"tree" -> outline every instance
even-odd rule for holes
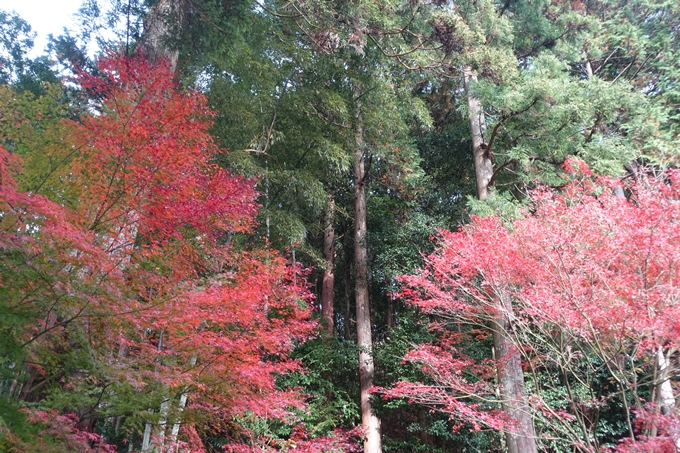
[[[277,388],[275,376],[298,368],[297,362],[287,359],[295,338],[303,341],[313,333],[315,324],[309,320],[308,295],[303,280],[274,253],[237,253],[229,247],[229,236],[250,230],[256,210],[253,182],[231,174],[211,162],[219,152],[208,134],[210,112],[201,94],[177,90],[169,65],[152,66],[141,57],[109,57],[100,61],[101,76],[81,75],[81,84],[99,95],[98,114],[82,118],[82,122],[67,122],[60,166],[47,172],[36,193],[21,192],[13,181],[20,172],[17,156],[4,153],[2,180],[3,340],[11,354],[3,356],[2,377],[14,382],[2,395],[3,401],[31,403],[37,410],[55,409],[75,415],[81,431],[94,432],[98,422],[116,420],[108,435],[146,449],[193,439],[208,429],[229,432],[231,415],[247,412],[279,417],[289,416],[288,408],[302,404],[297,392]],[[11,432],[3,438],[18,448],[20,444]],[[150,428],[141,436],[142,427],[155,425],[153,439]],[[55,197],[56,204],[40,193]]]
[[[498,316],[499,300],[512,299],[513,311],[504,334],[515,344],[531,380],[528,386],[531,416],[539,423],[539,444],[592,452],[608,444],[622,451],[664,451],[677,443],[677,414],[669,392],[669,379],[676,374],[667,364],[678,340],[674,319],[678,308],[676,290],[678,251],[674,231],[679,209],[677,175],[673,171],[657,181],[640,175],[639,180],[625,185],[629,197],[620,197],[622,182],[611,179],[590,180],[588,167],[577,161],[568,162],[568,170],[581,175],[561,192],[541,188],[531,195],[532,205],[525,217],[504,226],[497,218],[476,219],[457,233],[442,232],[439,249],[429,257],[424,275],[405,277],[406,288],[403,295],[426,312],[448,322],[477,324]],[[464,331],[435,324],[444,334],[439,346],[424,346],[407,357],[422,364],[436,385],[402,383],[386,393],[393,396],[408,397],[450,413],[462,422],[511,431],[520,430],[522,426],[500,414],[481,412],[493,394],[488,385],[493,363],[476,362],[457,345],[463,344]],[[608,407],[619,407],[625,414],[626,429],[613,439],[599,429]],[[562,398],[554,399],[552,378],[563,391]],[[603,372],[614,385],[603,385],[597,374]]]
[[[335,268],[335,230],[333,224],[334,219],[335,203],[333,198],[329,195],[329,201],[326,210],[324,220],[323,254],[325,262],[322,283],[322,313],[327,325],[326,328],[329,336],[333,336],[334,332],[334,316]]]
[[[78,426],[78,418],[34,408],[21,408],[16,401],[35,401],[49,389],[48,385],[78,364],[81,358],[75,341],[69,344],[76,350],[58,357],[49,353],[69,345],[63,332],[69,324],[79,323],[86,307],[96,311],[109,301],[108,296],[93,297],[97,290],[113,291],[119,276],[104,277],[112,271],[105,253],[94,244],[91,233],[69,222],[72,213],[40,196],[19,191],[14,176],[21,166],[21,159],[0,148],[0,199],[3,221],[1,233],[2,260],[3,302],[0,308],[3,318],[0,328],[2,335],[2,359],[0,373],[3,384],[0,400],[3,410],[0,442],[4,449],[20,448],[35,451],[48,447],[50,441],[63,442],[62,446],[88,451],[90,442],[100,442],[100,436],[87,432]],[[101,448],[109,449],[103,442]]]
[[[568,64],[575,68],[581,64],[588,35],[597,33],[596,18],[583,16],[571,6],[555,2],[538,14],[535,7],[516,2],[503,5],[490,3],[454,4],[440,1],[425,11],[426,25],[420,33],[438,44],[449,66],[439,65],[462,73],[465,99],[467,103],[477,188],[477,198],[482,201],[498,197],[492,186],[501,181],[519,198],[522,190],[510,185],[518,179],[530,185],[539,180],[555,185],[560,181],[556,171],[569,154],[581,155],[600,172],[618,173],[640,153],[640,144],[653,142],[660,131],[648,134],[651,124],[644,121],[646,107],[641,95],[600,81],[574,69],[570,75],[564,70]],[[499,298],[498,319],[489,321],[494,337],[494,352],[499,360],[498,383],[503,396],[524,394],[523,371],[514,351],[518,346],[503,336],[514,307],[508,298]],[[523,419],[526,435],[518,439],[508,432],[507,443],[510,451],[533,451],[533,428],[524,397],[503,397],[505,409],[517,419]],[[422,67],[424,59],[418,52],[410,52],[399,57],[410,60],[409,67]],[[481,203],[472,202],[477,212],[494,211]],[[518,176],[509,178],[502,173],[508,169]],[[592,124],[587,135],[579,131]],[[403,47],[390,53],[399,54]],[[632,124],[647,124],[637,128]],[[667,142],[659,148],[666,149]]]
[[[354,116],[353,129],[355,137],[353,174],[354,178],[354,257],[357,336],[357,343],[359,350],[359,372],[362,425],[365,432],[364,453],[378,453],[382,451],[380,428],[380,422],[373,409],[370,400],[370,390],[373,385],[375,370],[373,355],[372,326],[369,299],[368,276],[368,257],[366,219],[367,215],[366,206],[366,172],[365,168],[366,156],[363,131],[364,123],[361,103],[357,101],[361,93],[360,89],[354,89],[353,94],[356,112]]]

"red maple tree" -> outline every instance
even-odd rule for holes
[[[0,148],[0,246],[3,251],[5,309],[22,320],[20,327],[7,332],[30,377],[18,394],[22,400],[41,402],[47,383],[60,379],[62,392],[76,394],[94,384],[104,388],[94,406],[80,407],[70,397],[67,417],[49,417],[47,412],[36,410],[32,417],[56,433],[63,420],[65,433],[77,428],[72,437],[95,430],[99,413],[116,414],[116,389],[126,388],[159,402],[144,409],[148,412],[146,443],[154,441],[157,448],[187,440],[197,452],[202,448],[198,434],[233,431],[233,415],[246,412],[266,417],[289,417],[289,407],[300,407],[303,401],[297,391],[277,388],[276,375],[298,369],[298,363],[287,358],[295,340],[303,341],[315,333],[304,275],[273,252],[238,252],[228,245],[233,234],[250,232],[257,209],[254,181],[241,178],[212,163],[219,152],[209,134],[211,114],[203,94],[179,89],[168,66],[148,64],[142,56],[124,57],[112,55],[99,61],[99,75],[80,74],[79,83],[98,96],[91,115],[67,123],[62,166],[45,183],[54,199],[20,191],[14,181],[22,165],[17,157]],[[87,351],[92,368],[64,373],[51,369],[48,364],[62,361],[73,349]]]

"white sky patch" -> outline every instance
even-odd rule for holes
[[[47,44],[47,38],[50,33],[56,36],[60,35],[64,27],[69,28],[73,28],[77,25],[74,16],[82,4],[82,0],[0,0],[0,9],[7,11],[15,11],[25,20],[30,24],[33,30],[37,34],[33,51],[28,57],[34,57],[42,54],[44,49]]]

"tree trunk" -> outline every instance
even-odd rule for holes
[[[155,445],[154,447],[155,451],[159,453],[163,453],[165,445],[165,440],[167,428],[167,424],[168,414],[170,410],[171,402],[169,397],[163,400],[160,407],[160,417],[158,425],[156,428],[156,433],[154,441]]]
[[[170,402],[169,397],[166,396],[162,401],[160,407],[159,425],[154,428],[151,422],[146,422],[143,437],[141,453],[162,452],[165,439],[165,435],[167,423],[167,417],[170,406]],[[157,349],[159,352],[163,351],[164,345],[164,338],[165,334],[162,329],[159,334]],[[158,359],[155,367],[157,371],[159,363]],[[152,437],[152,429],[155,433]],[[157,441],[160,445],[156,445]]]
[[[657,392],[660,409],[663,414],[668,414],[675,410],[676,402],[671,382],[669,376],[669,362],[664,352],[662,347],[659,347],[657,354],[657,363],[658,377]],[[673,435],[677,451],[680,451],[680,437]]]
[[[348,251],[348,241],[345,241],[343,245],[345,261],[344,266],[344,288],[345,298],[344,325],[344,339],[349,342],[352,338],[352,330],[350,326],[352,321],[351,316],[351,306],[353,289],[352,286],[352,263]]]
[[[676,403],[668,373],[669,363],[663,351],[663,348],[659,347],[657,354],[657,364],[659,377],[658,380],[658,392],[661,410],[665,414],[671,412],[675,407],[675,403]]]
[[[334,300],[335,266],[335,231],[333,225],[335,203],[333,198],[330,195],[325,217],[324,238],[323,251],[325,268],[324,269],[322,284],[322,314],[326,324],[326,331],[331,338],[334,333]]]
[[[387,312],[386,323],[389,328],[394,329],[396,328],[396,321],[394,311],[395,311],[394,304],[394,300],[391,296],[388,300],[388,305]]]
[[[187,12],[188,2],[185,0],[159,0],[151,8],[146,18],[144,30],[142,37],[142,45],[145,53],[148,60],[155,63],[166,60],[170,63],[173,72],[176,68],[179,54],[178,50],[174,49],[172,44],[172,40],[177,38],[182,29],[187,17]]]
[[[181,393],[176,417],[175,422],[173,426],[169,437],[168,444],[170,447],[170,453],[175,453],[179,451],[179,441],[178,437],[182,422],[181,416],[186,406],[188,399],[188,388],[185,391]],[[197,356],[193,356],[190,360],[190,365],[193,369],[197,362]]]
[[[145,429],[143,435],[141,451],[143,453],[149,452],[150,451],[152,447],[151,440],[151,431],[152,427],[151,423],[146,422],[148,423],[145,424]]]
[[[370,389],[373,385],[374,375],[374,364],[372,354],[372,333],[368,289],[367,245],[366,240],[366,203],[364,153],[362,118],[359,105],[357,107],[354,150],[354,187],[355,209],[354,234],[355,268],[355,287],[357,340],[359,352],[360,397],[362,424],[364,431],[364,453],[381,453],[380,421],[373,412],[370,397]]]
[[[469,66],[463,68],[464,83],[469,110],[473,150],[474,165],[478,197],[482,201],[487,198],[489,188],[489,184],[493,175],[493,164],[490,152],[485,139],[486,125],[484,112],[482,108],[481,103],[470,91],[470,83],[478,79]]]
[[[512,304],[505,294],[497,294],[499,299],[495,308],[491,325],[497,368],[498,382],[503,410],[517,422],[517,429],[506,433],[506,442],[509,453],[536,453],[535,431],[527,400],[520,353],[508,335],[514,315]],[[491,179],[494,171],[492,157],[485,139],[486,126],[484,112],[480,101],[470,92],[470,84],[478,79],[469,66],[464,66],[463,71],[464,82],[469,111],[478,199],[483,200],[487,199]]]
[[[526,396],[525,385],[520,352],[509,336],[513,315],[512,303],[507,295],[501,294],[498,310],[492,322],[494,348],[497,362],[497,374],[502,408],[517,424],[516,428],[506,434],[506,442],[509,453],[536,453],[535,428]]]
[[[188,399],[188,392],[183,392],[180,397],[178,409],[178,417],[176,421],[173,425],[168,444],[172,446],[171,453],[177,452],[179,448],[179,441],[178,437],[181,426],[180,417],[184,410],[186,406]]]

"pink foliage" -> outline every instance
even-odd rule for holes
[[[621,443],[615,450],[618,453],[675,453],[679,450],[678,440],[680,437],[680,418],[677,413],[676,409],[665,413],[661,408],[654,404],[648,404],[643,409],[636,411],[636,429],[639,433],[650,432],[650,430],[656,431],[657,435],[652,437],[650,436],[640,435],[636,437],[635,442],[631,439],[624,439]]]
[[[62,415],[55,411],[51,411],[27,410],[29,421],[38,424],[41,428],[40,434],[37,439],[33,439],[31,451],[38,446],[41,452],[48,453],[48,452],[75,451],[86,453],[92,453],[96,452],[105,453],[116,453],[115,446],[105,443],[99,434],[80,430],[77,425],[78,419],[74,414],[70,414]],[[45,438],[49,438],[51,442],[45,443],[41,442]],[[50,445],[55,443],[59,446],[55,448]]]
[[[251,445],[237,444],[231,444],[224,447],[224,451],[230,453],[253,453],[264,452],[273,453],[279,451],[288,451],[292,450],[302,453],[357,453],[363,450],[359,438],[359,428],[349,431],[337,429],[332,435],[311,438],[304,426],[299,425],[293,428],[293,432],[288,439],[284,440],[280,439],[264,438],[252,438]]]
[[[475,218],[458,232],[440,231],[438,249],[427,258],[427,267],[421,274],[402,277],[404,288],[400,296],[426,313],[475,325],[499,314],[499,298],[504,297],[513,302],[512,322],[516,329],[541,329],[548,333],[553,325],[600,351],[635,350],[634,360],[646,355],[652,358],[659,348],[677,350],[680,346],[680,190],[677,172],[669,172],[664,179],[654,180],[643,177],[624,186],[629,196],[622,196],[624,187],[621,181],[604,178],[593,179],[591,171],[579,160],[570,160],[564,168],[577,178],[559,192],[541,188],[531,193],[532,204],[525,217],[505,226],[496,218]],[[405,358],[423,364],[423,371],[432,378],[434,385],[402,383],[384,393],[390,397],[401,397],[432,406],[460,420],[497,429],[506,427],[508,422],[496,414],[481,412],[476,402],[493,394],[489,383],[493,364],[475,364],[450,343],[445,342],[436,346],[422,346]],[[662,435],[639,442],[623,443],[620,451],[666,451],[679,436],[677,431],[659,426],[659,432],[674,432],[670,437]],[[534,409],[549,418],[561,412],[549,406],[536,394],[529,397]],[[523,344],[527,356],[539,354],[540,345]],[[640,412],[638,422],[660,421]],[[669,423],[678,423],[674,414],[662,419]]]

